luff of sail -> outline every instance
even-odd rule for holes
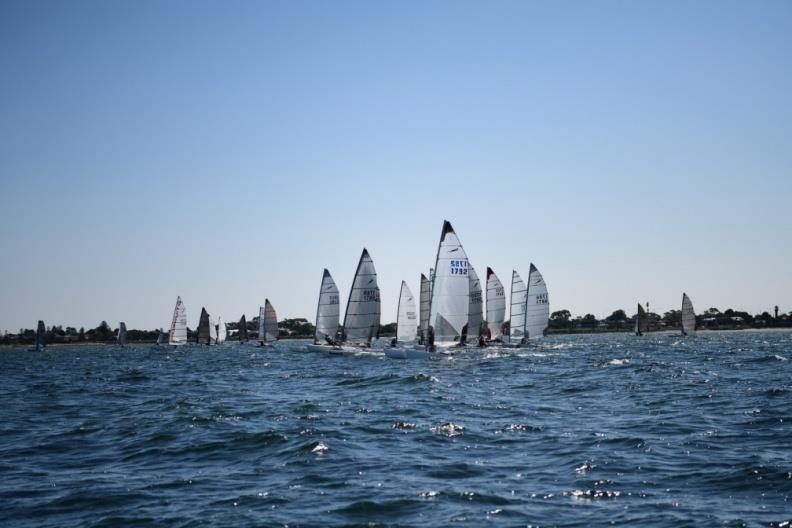
[[[468,324],[469,294],[470,289],[469,278],[469,262],[466,254],[450,222],[444,221],[438,249],[432,284],[432,291],[430,307],[430,329],[429,333],[434,335],[433,344],[438,347],[449,347],[459,345],[464,327]]]
[[[344,321],[344,332],[345,342],[350,345],[366,347],[370,345],[371,339],[377,335],[379,330],[380,308],[380,298],[376,272],[373,262],[367,250],[364,248],[354,277],[346,309]]]
[[[510,321],[510,327],[509,342],[515,344],[519,344],[525,336],[525,316],[527,289],[525,284],[516,270],[513,270],[511,286]]]
[[[402,342],[411,342],[415,341],[417,334],[417,322],[416,305],[414,297],[405,281],[402,281],[400,292],[397,314],[397,341]]]
[[[205,309],[205,307],[203,307],[200,315],[198,328],[197,331],[197,344],[209,345],[211,337],[210,322],[210,318],[208,313]]]
[[[127,330],[126,326],[124,322],[119,322],[119,330],[117,338],[117,343],[122,346],[127,345]]]
[[[186,309],[179,295],[177,299],[173,314],[172,321],[168,337],[168,344],[174,346],[185,345],[187,341],[187,332]]]
[[[265,299],[264,316],[264,342],[272,342],[278,340],[278,331],[277,316],[274,308],[268,299]]]
[[[326,337],[334,339],[338,330],[339,317],[340,313],[340,297],[338,288],[328,270],[324,269],[318,302],[315,329],[314,344],[323,344],[327,343]]]
[[[209,317],[210,324],[209,328],[210,334],[210,339],[209,344],[215,345],[217,344],[218,330],[217,324],[211,316]]]
[[[696,320],[695,311],[692,302],[685,292],[683,293],[681,313],[681,330],[683,335],[687,335],[695,333],[696,325]]]
[[[431,281],[422,273],[420,277],[419,322],[419,342],[424,345],[429,323],[430,304],[431,298]]]
[[[238,336],[240,342],[246,342],[248,339],[247,323],[245,315],[243,315],[240,320],[238,324]]]
[[[481,332],[481,327],[483,319],[483,304],[481,283],[474,268],[470,265],[469,272],[469,297],[468,314],[467,341],[477,343]]]
[[[45,325],[43,320],[39,320],[37,324],[36,339],[36,350],[40,350],[42,348],[46,348],[46,332]]]
[[[542,275],[532,262],[530,269],[528,278],[525,323],[525,336],[529,339],[543,336],[548,325],[550,310],[548,292],[547,287]]]
[[[487,267],[487,296],[486,301],[488,334],[488,338],[493,341],[501,339],[502,335],[505,318],[506,303],[505,298],[505,290],[501,282],[492,269]]]

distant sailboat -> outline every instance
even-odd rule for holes
[[[470,266],[468,275],[469,279],[469,301],[468,310],[467,337],[466,341],[469,343],[478,344],[482,334],[483,308],[482,289],[481,282],[477,275],[474,268]]]
[[[278,333],[277,316],[274,308],[268,299],[265,299],[265,306],[260,308],[259,323],[259,346],[273,346],[274,341],[278,340]]]
[[[339,324],[340,299],[339,291],[329,271],[325,268],[320,286],[320,290],[317,307],[314,341],[313,345],[308,345],[307,349],[314,352],[321,351],[327,351],[332,348],[339,330],[338,324]]]
[[[501,282],[492,269],[487,267],[487,296],[486,301],[488,334],[487,337],[489,341],[501,341],[503,333],[503,326],[505,319],[506,302],[505,301],[505,290]]]
[[[218,333],[218,329],[217,324],[210,315],[209,322],[209,329],[210,337],[209,344],[213,345],[217,344]]]
[[[248,339],[248,334],[246,318],[244,313],[238,324],[238,337],[240,342],[246,342]]]
[[[437,253],[432,289],[428,335],[428,344],[430,348],[448,348],[464,344],[462,336],[469,319],[469,294],[470,290],[469,273],[470,268],[467,256],[450,222],[444,221]]]
[[[197,344],[208,345],[211,343],[211,336],[212,332],[211,330],[212,324],[208,313],[203,306],[202,308],[197,331]]]
[[[185,345],[187,342],[187,332],[186,309],[180,297],[177,297],[177,301],[174,309],[171,326],[168,338],[169,345],[176,346]]]
[[[513,270],[511,286],[510,322],[509,345],[521,345],[525,340],[525,326],[526,316],[525,311],[526,307],[527,289],[525,284],[516,270]]]
[[[217,334],[217,344],[221,344],[225,342],[227,337],[227,328],[225,323],[223,322],[222,317],[218,317]]]
[[[159,332],[158,335],[156,343],[157,346],[163,345],[168,340],[168,336],[169,335],[164,332]]]
[[[421,274],[420,279],[419,319],[419,324],[418,343],[424,346],[428,330],[431,295],[431,281],[423,274]]]
[[[121,346],[125,346],[127,343],[127,330],[126,326],[124,322],[119,322],[119,330],[117,338],[117,343]]]
[[[46,332],[45,325],[43,320],[39,320],[37,325],[37,329],[35,339],[35,350],[39,352],[42,348],[46,348]]]
[[[531,263],[528,279],[526,307],[525,338],[530,339],[541,337],[544,335],[549,322],[550,308],[547,286],[541,274],[536,267]]]
[[[694,334],[696,329],[696,320],[695,311],[691,301],[687,294],[683,293],[681,313],[681,330],[683,335],[687,335]]]
[[[397,314],[397,342],[411,344],[415,342],[417,335],[417,322],[416,305],[415,300],[406,282],[402,281],[400,292]]]
[[[344,345],[351,348],[350,352],[359,347],[368,348],[373,338],[376,338],[379,332],[380,316],[380,294],[377,282],[377,274],[372,260],[367,250],[364,248],[355,274],[345,314],[343,331],[344,339]]]
[[[646,313],[641,304],[638,302],[637,308],[637,312],[635,320],[635,334],[638,336],[642,336],[644,332],[646,332],[648,328],[648,322],[647,318]]]

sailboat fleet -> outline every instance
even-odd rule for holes
[[[546,334],[550,312],[549,296],[546,281],[532,262],[525,282],[516,269],[512,271],[508,322],[506,319],[505,287],[493,269],[487,266],[484,285],[480,280],[450,222],[444,221],[434,264],[427,275],[421,273],[417,301],[405,280],[401,284],[397,313],[397,334],[384,354],[393,358],[429,357],[471,347],[497,346],[511,348],[528,346]],[[372,341],[378,338],[381,319],[381,302],[376,270],[369,252],[364,247],[358,263],[344,314],[344,325],[340,325],[340,297],[339,290],[329,271],[324,269],[319,290],[313,343],[306,346],[308,352],[357,353],[371,350]],[[228,330],[221,316],[215,321],[203,306],[194,342],[200,345],[221,345],[227,340]],[[158,335],[157,345],[181,346],[188,343],[186,309],[181,297],[177,297],[169,332]],[[257,345],[270,348],[278,338],[277,313],[268,298],[259,310]],[[696,329],[695,311],[688,295],[683,292],[681,312],[681,331],[684,336],[694,334]],[[634,331],[640,337],[650,328],[647,311],[638,303]],[[36,351],[47,346],[44,321],[39,321],[35,339]],[[244,314],[238,324],[238,340],[244,343],[250,339]],[[126,324],[121,321],[116,342],[123,347],[127,342]]]

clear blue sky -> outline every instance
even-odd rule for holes
[[[3,1],[0,9],[0,330],[35,326],[36,320],[88,327],[125,320],[131,328],[168,326],[177,294],[186,301],[189,326],[195,326],[201,307],[230,320],[253,315],[268,296],[282,317],[313,317],[323,267],[329,267],[345,298],[362,248],[368,247],[379,273],[384,321],[394,320],[401,279],[417,293],[419,273],[432,266],[443,219],[451,220],[480,276],[489,264],[507,281],[512,267],[526,275],[531,261],[543,272],[550,288],[551,308],[602,316],[647,300],[657,312],[679,307],[682,290],[689,292],[697,309],[735,307],[753,312],[792,307],[792,3],[786,1],[526,2],[249,2]]]

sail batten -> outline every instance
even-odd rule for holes
[[[459,345],[467,328],[469,312],[469,293],[470,289],[469,276],[469,260],[450,222],[445,221],[442,230],[434,270],[430,308],[430,334],[434,333],[434,345],[438,347],[449,347]]]
[[[486,306],[487,314],[488,338],[493,341],[501,339],[503,332],[503,326],[505,319],[506,302],[505,299],[505,290],[500,280],[491,268],[487,267],[487,291]]]
[[[685,292],[683,295],[681,313],[681,330],[683,335],[688,335],[696,332],[696,320],[695,311],[692,302]]]
[[[353,346],[369,346],[372,339],[378,336],[381,312],[380,303],[380,292],[377,282],[377,273],[368,251],[364,248],[354,277],[346,309],[344,320],[344,342]]]
[[[168,341],[169,345],[177,346],[186,344],[187,340],[187,331],[186,310],[180,295],[177,299],[173,314],[171,327],[168,337]]]
[[[327,338],[334,339],[338,330],[340,311],[339,290],[328,270],[325,269],[323,275],[318,302],[315,329],[314,344],[323,344],[327,342]]]
[[[400,292],[397,314],[397,341],[402,342],[411,342],[415,341],[417,334],[417,322],[416,305],[414,297],[405,281],[402,281]]]
[[[525,323],[525,337],[529,339],[535,338],[543,336],[548,325],[550,312],[548,290],[542,275],[535,266],[531,264],[528,278]]]
[[[525,324],[526,320],[525,313],[526,305],[527,289],[525,284],[516,270],[513,270],[511,286],[510,309],[510,326],[509,341],[516,344],[520,343],[525,336]]]

